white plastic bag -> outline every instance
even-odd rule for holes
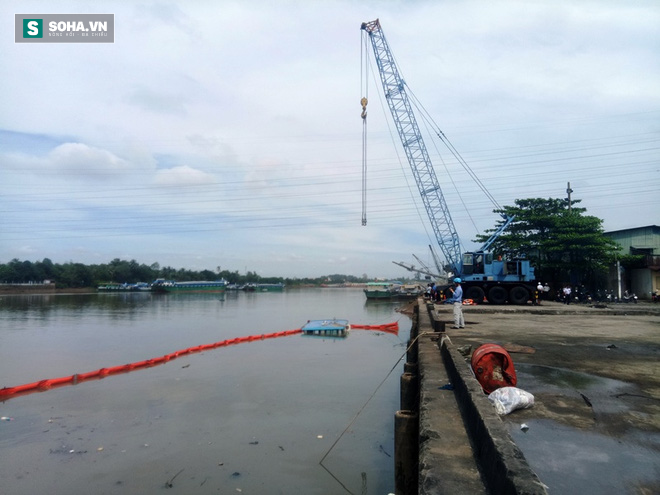
[[[506,415],[517,409],[529,408],[534,405],[534,395],[516,387],[501,387],[488,395],[489,400],[493,403],[499,415]]]

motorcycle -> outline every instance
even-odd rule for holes
[[[629,303],[631,302],[636,304],[638,302],[638,298],[635,293],[630,293],[626,290],[623,295],[622,298],[622,302]]]

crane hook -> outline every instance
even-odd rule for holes
[[[368,101],[366,97],[362,97],[364,98],[361,98],[362,111],[361,115],[362,119],[366,119],[367,115],[366,107],[368,103]]]

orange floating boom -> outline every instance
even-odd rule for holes
[[[107,368],[103,368],[85,373],[81,373],[63,377],[42,380],[27,384],[11,387],[0,388],[0,401],[4,401],[17,396],[48,390],[52,388],[68,385],[74,385],[84,381],[102,379],[109,375],[125,373],[139,369],[156,366],[185,355],[226,346],[266,339],[291,336],[302,333],[302,328],[284,331],[235,338],[204,345],[195,346],[177,351],[166,355],[138,362]],[[376,330],[398,335],[398,322],[381,325],[351,325],[352,329]]]

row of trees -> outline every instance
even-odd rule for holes
[[[124,283],[150,282],[158,278],[162,278],[181,281],[226,279],[229,283],[283,283],[290,285],[353,282],[361,282],[365,280],[347,275],[332,275],[316,278],[293,279],[278,277],[261,277],[257,273],[249,271],[243,276],[236,271],[220,270],[213,271],[208,269],[199,271],[183,269],[176,269],[170,266],[162,267],[157,263],[149,265],[141,264],[134,260],[128,261],[116,259],[106,264],[88,265],[70,262],[62,264],[54,263],[47,257],[41,261],[32,262],[15,259],[5,264],[0,264],[0,283],[40,283],[45,280],[53,280],[59,288],[70,288],[93,287],[111,282]]]
[[[586,209],[576,207],[580,200],[531,198],[515,200],[515,206],[506,206],[494,212],[516,217],[511,225],[494,243],[490,249],[496,254],[527,257],[536,268],[536,279],[558,287],[565,283],[584,286],[594,289],[606,286],[607,270],[617,260],[626,268],[634,267],[638,260],[633,256],[622,256],[616,243],[604,235],[602,220],[596,217],[585,215]],[[151,265],[139,264],[136,260],[127,261],[116,259],[107,264],[89,265],[74,263],[56,264],[47,258],[39,262],[22,261],[15,259],[6,264],[0,264],[0,283],[26,283],[48,279],[55,280],[59,287],[89,287],[109,282],[130,283],[150,281],[160,278],[179,280],[212,280],[223,278],[232,283],[244,283],[251,282],[274,283],[283,282],[289,285],[353,282],[366,282],[366,277],[359,278],[345,275],[333,275],[316,278],[293,279],[278,277],[264,278],[253,272],[248,272],[244,275],[221,269],[196,271],[160,266],[157,262]],[[477,237],[476,241],[482,243],[505,221],[501,220],[494,228]]]
[[[632,267],[637,261],[634,256],[619,254],[620,246],[603,234],[602,219],[584,214],[587,209],[574,206],[581,200],[555,199],[531,198],[515,200],[515,206],[506,206],[493,212],[515,217],[514,221],[492,245],[491,250],[496,254],[508,254],[528,258],[535,268],[537,279],[557,287],[565,283],[584,286],[594,289],[605,287],[608,270],[617,260],[625,267]],[[504,223],[502,219],[494,228],[477,237],[476,242],[485,242],[491,233]]]

